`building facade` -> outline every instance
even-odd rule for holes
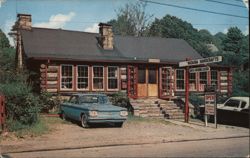
[[[104,23],[99,23],[99,33],[91,33],[58,29],[36,28],[31,25],[31,15],[23,14],[19,14],[18,19],[15,25],[17,37],[17,64],[19,68],[25,67],[31,71],[36,72],[36,75],[31,76],[37,91],[46,91],[52,93],[59,93],[64,94],[68,93],[89,92],[93,92],[114,93],[120,91],[126,92],[130,98],[155,97],[166,99],[184,95],[185,87],[185,69],[178,67],[178,63],[187,59],[197,59],[202,58],[187,42],[181,39],[152,37],[135,37],[114,35],[112,31],[112,26]],[[205,72],[189,73],[189,91],[197,93],[203,93],[205,85],[212,85],[216,87],[220,93],[227,95],[232,94],[232,68],[218,65],[210,65],[211,71]]]

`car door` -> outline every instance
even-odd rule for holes
[[[75,109],[74,111],[76,100],[77,102],[77,96],[71,96],[68,103],[66,104],[68,105],[67,108],[66,113],[65,111],[66,114],[69,118],[74,119],[74,114],[73,116]]]

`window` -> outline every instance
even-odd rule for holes
[[[146,83],[146,70],[144,66],[139,66],[138,69],[138,83]]]
[[[101,66],[93,66],[93,89],[96,90],[103,90],[104,88],[103,81],[104,83],[104,68]]]
[[[200,84],[202,84],[206,85],[207,83],[207,72],[200,72]]]
[[[231,100],[233,99],[229,100],[225,103],[225,106],[233,107],[237,108],[239,106],[240,102],[239,100]]]
[[[184,72],[186,72],[182,69],[177,69],[176,72],[176,89],[179,90],[184,90],[185,88],[185,83]]]
[[[148,83],[151,84],[156,84],[157,83],[156,78],[157,74],[156,69],[156,67],[149,67],[148,70]]]
[[[217,71],[216,70],[212,70],[211,73],[211,85],[217,87],[218,83],[218,77],[217,79],[218,75],[217,77]]]
[[[189,73],[189,89],[192,90],[196,90],[196,73]]]
[[[79,103],[78,98],[78,96],[71,96],[69,100],[70,103],[74,104],[78,104]]]
[[[89,89],[88,76],[88,66],[83,66],[79,65],[81,66],[77,66],[77,88],[80,89]]]
[[[112,90],[113,89],[118,89],[118,67],[113,66],[109,66],[108,69],[108,89]]]
[[[61,65],[61,89],[72,89],[73,87],[72,83],[73,79],[73,65]]]
[[[239,108],[245,108],[246,104],[246,102],[242,101],[241,103],[241,107]]]

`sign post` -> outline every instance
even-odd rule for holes
[[[179,67],[186,67],[185,80],[185,122],[188,123],[189,113],[189,71],[190,73],[199,72],[205,72],[210,71],[210,67],[208,66],[204,67],[200,67],[192,68],[189,69],[190,66],[205,65],[211,63],[221,62],[222,60],[222,56],[213,56],[215,57],[201,58],[203,59],[190,60],[186,59],[186,61],[179,62]],[[207,125],[207,116],[205,116],[206,122],[206,127]],[[215,119],[216,125],[216,129],[217,127],[217,123]],[[217,109],[215,108],[214,108],[215,110]],[[215,113],[217,112],[215,111],[214,111]],[[216,115],[215,116],[216,118]]]
[[[185,75],[186,79],[186,83],[185,88],[186,86],[185,91],[185,122],[188,123],[189,119],[189,100],[188,102],[189,98],[189,68],[187,65]]]

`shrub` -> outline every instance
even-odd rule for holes
[[[47,114],[50,110],[55,109],[57,109],[59,106],[61,101],[60,100],[60,96],[58,95],[54,97],[53,96],[51,93],[46,92],[42,92],[39,97],[39,100],[42,107],[41,112],[46,112]]]
[[[131,107],[129,103],[129,99],[126,94],[127,93],[120,92],[116,92],[118,93],[114,93],[109,96],[111,96],[111,100],[112,104],[116,105],[117,106],[123,107],[128,109],[128,111],[131,111]]]
[[[29,84],[24,81],[18,81],[7,83],[4,84],[0,84],[0,90],[6,97],[6,105],[7,125],[10,129],[11,130],[16,130],[35,124],[38,120],[38,115],[41,109],[41,105],[39,99],[39,97],[33,94],[32,91],[31,86],[30,88]],[[17,128],[11,128],[15,126],[17,126]]]
[[[204,105],[204,96],[202,99],[202,97],[195,94],[193,94],[191,93],[189,97],[189,102],[194,105],[194,113],[196,116],[196,117],[200,115],[200,105]]]

